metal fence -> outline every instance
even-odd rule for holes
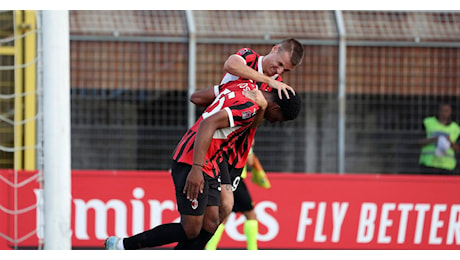
[[[217,84],[223,75],[223,63],[227,57],[242,47],[251,47],[263,55],[268,53],[272,45],[288,37],[294,37],[303,44],[306,52],[303,63],[293,71],[282,75],[286,83],[293,86],[304,101],[302,112],[295,121],[276,124],[264,123],[257,131],[255,151],[268,172],[355,173],[417,173],[419,149],[417,141],[424,136],[422,118],[435,114],[438,102],[445,99],[453,105],[455,121],[460,122],[458,102],[460,94],[460,12],[398,11],[277,11],[272,10],[230,11],[169,11],[163,10],[135,11],[70,11],[72,127],[72,169],[169,169],[173,148],[189,125],[202,112],[188,101],[188,92]]]

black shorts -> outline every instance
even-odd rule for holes
[[[254,209],[254,207],[252,199],[243,179],[240,179],[237,188],[233,191],[234,199],[234,205],[232,211],[235,212],[245,212]]]
[[[228,165],[227,161],[223,161],[223,162],[219,164],[220,176],[221,180],[221,184],[232,184],[233,191],[237,188],[241,174],[243,170],[243,168],[232,168],[234,167]]]
[[[235,168],[229,167],[228,170],[230,176],[232,187],[234,199],[234,205],[232,211],[235,212],[245,212],[254,209],[252,199],[246,185],[241,177],[242,172],[244,168]]]
[[[213,178],[205,173],[203,173],[204,179],[204,184],[203,193],[199,193],[197,200],[198,203],[190,201],[183,192],[187,177],[191,169],[191,165],[180,163],[173,161],[171,169],[171,173],[175,187],[176,199],[178,210],[181,215],[194,215],[196,216],[203,215],[207,206],[220,206],[220,183],[218,178]]]
[[[253,202],[248,189],[244,182],[242,180],[241,175],[244,168],[238,168],[229,167],[227,162],[225,161],[219,165],[221,178],[221,184],[231,184],[233,192],[234,200],[234,205],[232,211],[235,212],[244,212],[249,211],[253,209]]]
[[[221,184],[231,184],[231,179],[230,175],[229,168],[227,161],[224,161],[219,164],[220,178]]]

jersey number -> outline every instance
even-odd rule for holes
[[[216,98],[210,106],[211,107],[215,105],[217,102],[217,104],[212,110],[208,112],[204,112],[202,115],[203,119],[205,119],[210,116],[216,113],[221,110],[224,103],[226,99],[231,99],[235,97],[235,93],[234,92],[229,90],[230,89],[224,89]]]

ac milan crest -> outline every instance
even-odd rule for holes
[[[194,208],[194,210],[198,208],[198,203],[197,199],[193,199],[191,202],[191,206],[193,210]]]

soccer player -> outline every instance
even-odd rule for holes
[[[281,99],[281,91],[288,97],[290,96],[288,90],[295,94],[294,89],[290,86],[284,83],[281,75],[285,72],[291,71],[302,62],[304,55],[304,50],[302,44],[295,39],[291,38],[283,40],[279,43],[274,45],[271,50],[267,55],[263,56],[259,54],[250,48],[243,48],[228,57],[224,64],[224,69],[226,73],[220,83],[224,83],[241,78],[254,80],[261,90],[275,88],[278,92]]]
[[[119,238],[115,236],[108,237],[104,242],[105,248],[110,250],[121,249],[138,249],[159,246],[181,241],[188,248],[197,248],[203,249],[217,228],[219,221],[220,187],[219,178],[220,174],[219,165],[241,136],[247,135],[248,131],[255,119],[257,112],[262,109],[264,118],[271,122],[291,120],[297,117],[300,110],[300,98],[280,100],[276,92],[258,92],[266,101],[266,107],[261,107],[245,95],[245,91],[258,91],[256,86],[249,80],[239,80],[227,83],[212,104],[208,106],[197,121],[184,135],[179,142],[173,154],[173,160],[171,172],[176,192],[176,200],[181,218],[180,223],[168,223],[126,238]]]
[[[281,41],[279,44],[274,45],[268,55],[263,56],[249,48],[242,48],[235,53],[228,57],[224,65],[226,73],[220,83],[223,83],[243,78],[247,78],[255,81],[259,89],[268,91],[273,89],[277,89],[281,99],[283,94],[289,98],[289,94],[288,90],[295,94],[294,89],[288,85],[282,82],[281,74],[285,72],[290,71],[296,67],[302,62],[304,54],[304,50],[301,44],[296,40],[292,38]],[[221,168],[221,204],[219,214],[220,223],[224,222],[231,212],[234,206],[234,199],[233,192],[237,187],[233,185],[235,181],[236,176],[240,176],[246,163],[249,151],[255,135],[257,125],[261,123],[263,118],[259,116],[262,120],[255,120],[252,127],[249,131],[248,139],[239,141],[244,145],[240,145],[240,150],[232,155],[226,165],[221,165],[222,168],[231,167],[227,170]],[[217,88],[208,88],[196,92],[191,96],[191,100],[195,105],[205,106],[212,102],[219,91]],[[258,222],[252,221],[247,225],[246,232],[248,244],[257,244],[256,238],[252,234],[258,234]],[[253,171],[254,179],[259,186],[268,187],[268,180],[265,175],[265,171]]]

